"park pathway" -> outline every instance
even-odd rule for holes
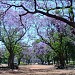
[[[58,69],[56,70],[53,65],[21,65],[19,68],[19,70],[12,70],[14,71],[10,70],[0,70],[0,75],[75,75],[75,70],[60,70]]]

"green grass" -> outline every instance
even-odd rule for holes
[[[26,63],[20,62],[20,65],[26,65]]]
[[[69,65],[70,64],[71,65],[75,65],[75,61],[70,61]]]

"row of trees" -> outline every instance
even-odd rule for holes
[[[67,36],[66,36],[62,38],[62,47],[61,45],[62,49],[61,51],[60,46],[60,41],[59,40],[60,38],[56,38],[59,39],[55,41],[56,42],[52,42],[52,44],[51,44],[54,49],[51,49],[50,45],[46,44],[45,44],[43,40],[40,40],[38,43],[37,41],[33,43],[34,52],[36,55],[36,57],[40,59],[42,63],[43,64],[47,64],[45,63],[49,64],[53,62],[54,62],[54,64],[58,63],[56,64],[61,64],[61,62],[59,61],[63,60],[63,62],[62,64],[65,66],[65,65],[70,63],[70,61],[73,61],[73,65],[75,61],[75,54],[74,56],[75,51],[74,48],[75,50],[75,45],[72,39]],[[58,35],[54,36],[57,37],[57,36]],[[62,68],[64,68],[63,66]],[[39,40],[39,39],[38,38],[38,40]],[[62,55],[62,56],[61,57],[61,55]],[[63,59],[62,58],[63,56]]]
[[[38,36],[42,39],[42,41],[46,44],[55,52],[62,67],[64,67],[65,63],[65,59],[66,57],[66,62],[68,61],[68,57],[67,57],[69,53],[67,52],[72,51],[73,53],[74,49],[74,36],[75,32],[74,30],[75,26],[74,17],[74,7],[73,2],[75,1],[71,0],[64,0],[66,1],[58,0],[60,1],[55,0],[51,1],[52,0],[48,1],[44,1],[44,0],[40,2],[41,1],[34,0],[30,1],[31,0],[27,1],[18,1],[18,5],[16,0],[15,2],[13,1],[0,1],[0,8],[1,6],[0,15],[0,20],[1,24],[0,24],[1,26],[0,27],[2,32],[1,33],[1,40],[5,45],[7,49],[9,52],[8,65],[10,68],[14,68],[14,54],[15,56],[14,51],[15,47],[18,43],[24,36],[29,30],[30,28],[34,27]],[[73,47],[73,49],[70,48]],[[69,55],[72,56],[72,54]],[[29,37],[29,34],[28,35]]]

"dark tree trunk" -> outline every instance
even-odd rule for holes
[[[68,58],[66,58],[66,64],[68,64]]]
[[[66,65],[67,63],[68,65],[68,51],[66,49],[65,54]]]
[[[63,54],[61,54],[59,59],[60,63],[60,64],[59,68],[62,69],[66,68],[65,67],[65,60]]]
[[[70,56],[68,60],[69,62],[70,64]]]
[[[48,65],[50,65],[50,60],[46,61],[48,62]]]
[[[59,58],[60,65],[59,66],[60,69],[64,69],[65,67],[65,60],[64,55],[64,51],[62,47],[62,40],[63,34],[61,32],[59,35],[60,41],[59,39],[60,43],[60,47]]]
[[[21,59],[23,56],[23,54],[19,54],[18,63],[19,66],[20,64]]]
[[[50,58],[49,60],[50,55],[48,55],[47,58],[48,65],[50,65]]]
[[[30,62],[30,58],[28,61],[28,65]]]
[[[14,69],[14,55],[13,51],[11,52],[10,53],[8,60],[8,66],[10,69]]]
[[[0,65],[2,62],[2,58],[0,58]]]
[[[55,58],[53,61],[53,64],[55,64]]]
[[[42,63],[40,64],[44,65],[44,61],[42,59],[41,61]]]
[[[18,65],[20,65],[21,58],[19,58],[18,61]]]

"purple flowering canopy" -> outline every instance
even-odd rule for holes
[[[39,56],[40,55],[46,55],[50,50],[50,48],[48,48],[48,45],[42,42],[38,42],[40,43],[33,44],[33,47],[35,54]]]
[[[74,23],[75,25],[74,18],[74,2],[73,4],[72,0],[64,0],[66,1],[62,0],[64,1],[60,0],[59,1],[57,0],[49,0],[51,1],[47,0],[45,0],[39,1],[41,0],[37,1],[39,0],[34,0],[30,1],[32,0],[19,1],[21,0],[17,1],[4,1],[0,0],[0,4],[1,10],[0,11],[4,12],[4,14],[7,14],[5,13],[11,9],[11,8],[17,10],[15,11],[19,12],[19,16],[21,21],[22,21],[22,17],[29,13],[32,14],[34,14],[39,13],[49,17],[56,18],[54,19],[60,20],[64,22],[73,27],[75,27],[75,26]],[[60,15],[57,15],[56,12],[57,14],[60,10]]]

